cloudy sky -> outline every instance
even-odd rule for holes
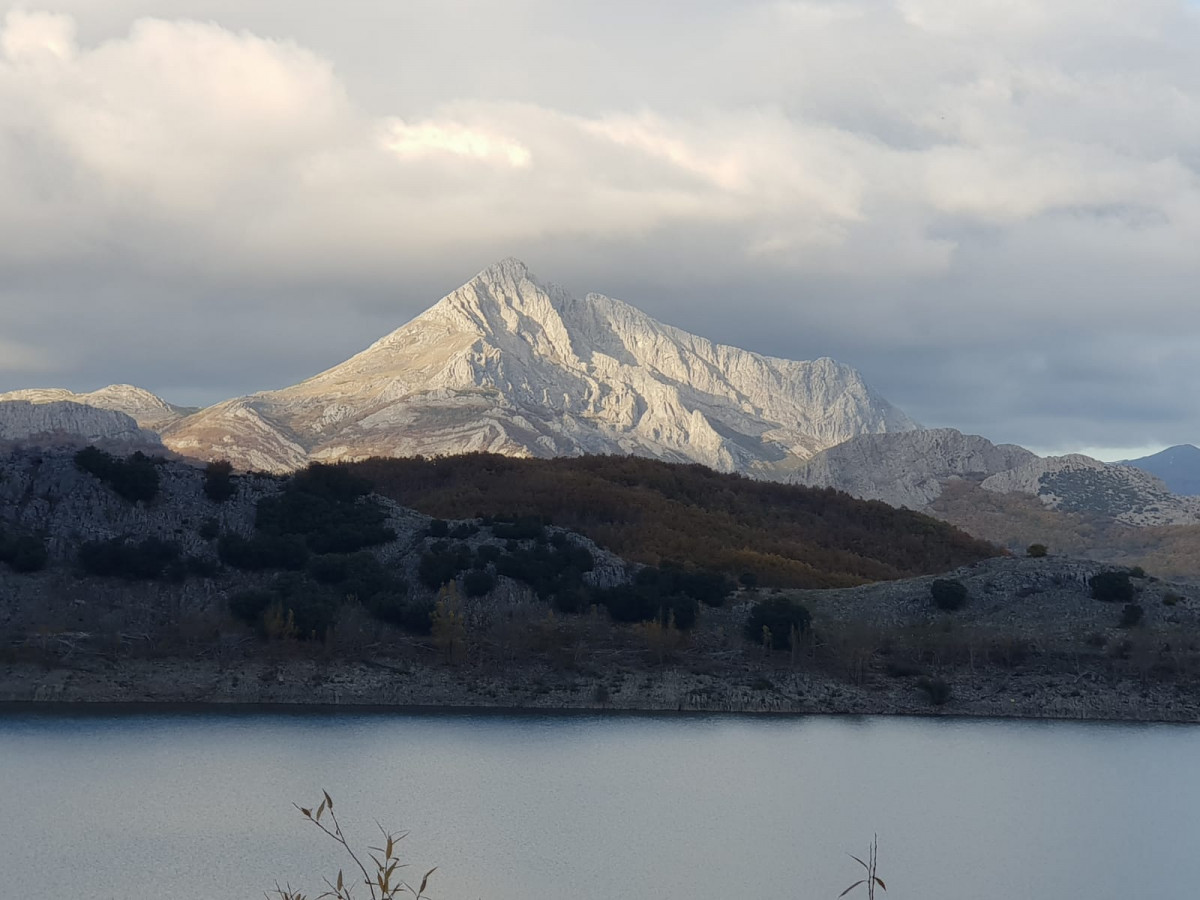
[[[829,355],[858,367],[883,394],[927,425],[950,426],[1043,450],[1090,449],[1100,454],[1200,440],[1200,10],[1191,0],[742,0],[338,0],[61,0],[48,6],[0,4],[0,390],[53,385],[82,390],[127,381],[190,405],[292,383],[341,360],[401,324],[497,258],[517,255],[542,279],[621,298],[670,323],[726,343],[789,358]]]

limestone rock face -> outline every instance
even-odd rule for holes
[[[1035,495],[1049,508],[1097,515],[1138,526],[1200,523],[1200,499],[1173,495],[1159,479],[1131,466],[1107,464],[1081,455],[1043,458],[1016,445],[996,445],[982,437],[963,434],[950,428],[858,436],[812,457],[789,480],[817,487],[832,487],[864,499],[873,499],[926,512],[951,479],[971,479],[990,492],[1003,493],[1015,492]]]
[[[85,446],[92,444],[110,449],[160,451],[164,449],[157,433],[140,427],[134,419],[123,413],[65,401],[35,403],[23,400],[0,400],[0,441],[6,445],[53,446]]]
[[[941,494],[944,480],[955,477],[973,477],[980,479],[1038,459],[1032,452],[1015,445],[997,445],[980,436],[964,434],[953,429],[930,429],[883,435],[862,435],[816,455],[794,474],[794,482],[817,487],[832,487],[860,498],[880,500],[891,505],[924,511]]]
[[[630,453],[777,478],[816,452],[860,434],[912,430],[917,424],[869,388],[855,370],[830,359],[802,362],[769,357],[718,344],[662,324],[625,303],[595,293],[576,298],[557,286],[539,284],[519,261],[507,259],[481,273],[421,315],[346,362],[290,388],[226,401],[171,425],[163,432],[166,445],[183,454],[203,458],[228,458],[239,467],[282,472],[312,461],[354,460],[373,456],[435,455],[480,451],[543,457],[589,453]]]
[[[0,401],[25,401],[35,404],[45,404],[67,402],[123,413],[135,420],[139,427],[158,432],[195,411],[195,409],[176,406],[143,389],[124,384],[115,384],[89,393],[76,393],[60,388],[18,390],[0,394]]]

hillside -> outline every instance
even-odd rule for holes
[[[1179,525],[1135,527],[1093,513],[1066,511],[1047,507],[1037,498],[1028,494],[990,492],[969,481],[948,483],[942,494],[929,507],[929,513],[975,536],[1018,552],[1034,543],[1045,544],[1056,554],[1090,558],[1130,566],[1136,565],[1164,576],[1193,579],[1200,577],[1200,525]]]
[[[633,457],[597,456],[544,460],[508,458],[491,453],[432,459],[375,459],[352,465],[351,470],[369,480],[380,494],[428,514],[450,518],[505,514],[541,516],[584,535],[622,557],[649,564],[671,561],[722,571],[734,577],[751,572],[760,584],[801,587],[832,587],[939,572],[996,554],[997,549],[922,514],[850,498],[837,492],[757,481],[692,465],[679,465]]]
[[[221,465],[201,469],[140,454],[124,458],[89,448],[79,452],[18,450],[0,459],[0,701],[336,704],[922,714],[941,708],[961,714],[1195,719],[1200,650],[1194,638],[1198,609],[1189,588],[1102,563],[1061,558],[985,558],[990,549],[927,517],[831,492],[765,484],[704,469],[629,458],[522,460],[491,456],[311,467],[289,478],[233,475]],[[855,584],[871,577],[924,569],[935,574],[830,590],[735,589],[709,567],[745,562],[743,557],[704,559],[717,544],[740,539],[771,563],[763,572],[809,584]],[[595,528],[613,528],[664,565],[636,568],[580,534],[518,514],[558,512]],[[448,507],[473,502],[513,511],[472,520],[436,520],[372,493],[366,474],[396,494],[407,490]],[[946,573],[950,558],[967,564]]]
[[[985,492],[1033,497],[1049,509],[1109,519],[1131,526],[1200,525],[1200,504],[1195,499],[1173,494],[1162,481],[1147,472],[1125,465],[1104,463],[1079,454],[1042,457],[1016,445],[994,444],[985,438],[945,428],[858,436],[817,454],[798,467],[788,478],[792,482],[841,490],[856,496],[929,512],[949,487],[963,480],[978,484]],[[983,506],[995,505],[980,496]]]

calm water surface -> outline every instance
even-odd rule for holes
[[[412,832],[403,844],[414,869],[439,865],[431,893],[441,900],[565,900],[569,898],[833,898],[858,875],[846,852],[864,853],[874,831],[880,836],[880,870],[892,900],[1179,897],[1200,895],[1200,728],[959,720],[690,718],[172,713],[89,716],[0,712],[0,898],[118,900],[261,898],[277,879],[319,894],[320,878],[343,864],[331,844],[302,820],[290,801],[311,802],[327,787],[351,835],[373,844],[375,821]]]

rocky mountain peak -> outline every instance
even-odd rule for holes
[[[274,467],[282,471],[305,459],[351,459],[374,455],[449,454],[480,450],[516,455],[637,454],[771,477],[815,452],[858,434],[912,429],[916,424],[863,383],[857,371],[828,359],[807,362],[779,359],[719,344],[659,322],[631,305],[595,292],[578,297],[559,286],[536,278],[521,261],[509,257],[487,268],[421,314],[350,359],[291,388],[239,398],[201,412],[167,431],[167,444],[188,455],[229,457],[236,463],[261,467],[277,456]]]

